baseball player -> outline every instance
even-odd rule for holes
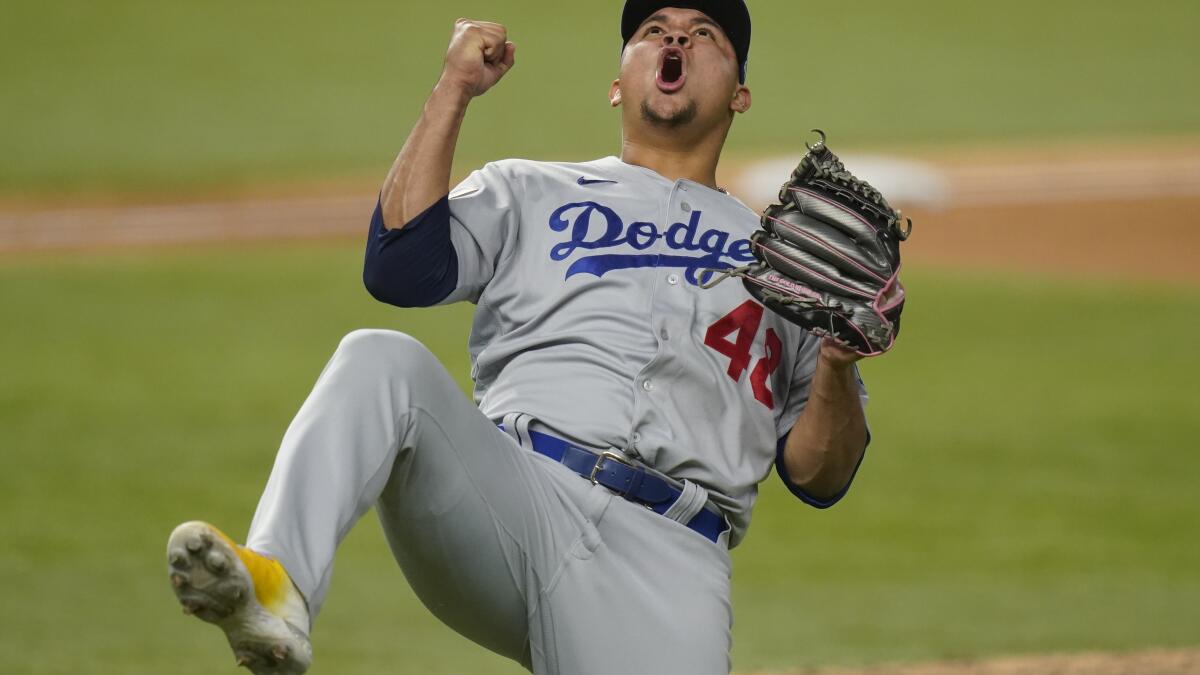
[[[621,66],[608,94],[621,119],[621,154],[581,163],[504,160],[485,165],[453,189],[449,182],[454,148],[470,102],[496,85],[514,65],[516,48],[500,23],[457,20],[439,80],[384,182],[367,243],[364,280],[372,296],[405,308],[468,301],[477,305],[469,341],[475,401],[468,401],[430,351],[406,334],[382,330],[355,330],[341,342],[285,436],[243,547],[207,523],[185,522],[168,540],[169,577],[183,609],[223,628],[239,662],[257,673],[302,673],[312,662],[309,633],[329,590],[336,548],[363,514],[375,505],[394,556],[417,595],[435,615],[464,636],[539,673],[601,674],[728,673],[731,641],[730,556],[747,531],[758,486],[774,466],[796,497],[823,509],[845,494],[868,440],[856,354],[810,334],[766,309],[737,284],[701,288],[712,272],[753,261],[749,239],[760,217],[719,187],[714,174],[732,120],[752,107],[745,78],[752,23],[742,0],[627,0],[623,10]]]

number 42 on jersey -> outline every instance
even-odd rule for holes
[[[748,300],[711,325],[705,335],[704,344],[730,359],[727,373],[736,383],[750,366],[752,358],[751,348],[755,341],[764,315],[764,307],[752,300]],[[773,328],[766,328],[765,353],[754,365],[749,378],[753,394],[756,400],[771,409],[775,407],[773,395],[768,386],[768,379],[780,365],[782,354],[782,342]]]

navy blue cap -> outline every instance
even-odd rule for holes
[[[717,23],[732,43],[739,65],[739,81],[744,83],[746,79],[748,54],[751,40],[751,22],[749,12],[744,0],[626,0],[623,11],[621,25],[623,45],[627,44],[642,23],[660,9],[668,7],[697,10],[703,12]]]

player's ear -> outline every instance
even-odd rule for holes
[[[746,112],[750,109],[752,102],[751,92],[746,86],[739,84],[735,90],[731,101],[730,108],[733,112],[742,113]]]
[[[610,89],[609,96],[610,106],[615,107],[620,105],[622,101],[620,87],[620,80],[617,79],[612,82]]]

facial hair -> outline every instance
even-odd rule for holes
[[[690,101],[683,107],[666,116],[660,114],[651,108],[648,101],[643,100],[641,104],[641,115],[643,120],[653,125],[669,129],[675,129],[686,125],[695,119],[698,111],[695,101]]]

